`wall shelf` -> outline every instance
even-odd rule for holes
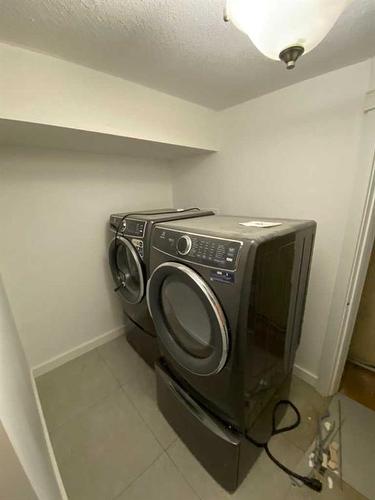
[[[216,152],[212,149],[204,149],[140,139],[136,138],[65,127],[7,119],[0,119],[0,146],[18,146],[39,147],[106,154],[123,155],[135,157],[144,157],[170,160],[178,158],[188,157]]]

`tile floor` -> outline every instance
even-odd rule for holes
[[[210,477],[175,434],[158,410],[156,403],[155,381],[153,372],[128,345],[124,337],[120,337],[38,378],[37,385],[55,453],[66,489],[70,500],[220,500],[225,499],[242,500],[277,500],[312,499],[320,496],[304,488],[292,487],[290,479],[262,454],[239,489],[232,495],[228,494]],[[292,386],[292,398],[302,412],[302,426],[286,435],[275,436],[270,449],[290,467],[298,467],[305,458],[305,453],[315,436],[317,415],[323,411],[327,404],[309,385],[295,377]],[[336,488],[325,491],[320,495],[321,500],[331,499],[360,500],[365,498],[345,484],[343,492]]]
[[[375,411],[375,371],[373,371],[366,369],[347,361],[341,383],[340,391],[344,394],[372,410]]]
[[[374,468],[375,446],[375,411],[371,410],[363,405],[341,393],[338,393],[332,398],[329,409],[331,415],[338,423],[339,419],[339,410],[338,406],[340,402],[343,425],[341,429],[341,440],[343,453],[342,460],[342,466],[343,478],[356,489],[364,495],[371,499],[375,499],[375,483]]]

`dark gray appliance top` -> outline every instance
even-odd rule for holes
[[[317,222],[310,220],[301,220],[278,218],[274,218],[255,216],[236,216],[214,215],[209,217],[190,219],[160,223],[158,227],[168,228],[167,229],[225,238],[241,240],[250,240],[254,241],[258,240],[271,239],[286,234],[302,230],[309,227],[315,227]],[[261,228],[241,225],[252,221],[259,221],[276,222],[281,224],[277,226],[266,228]]]
[[[178,216],[179,218],[193,216],[199,214],[199,216],[210,215],[214,213],[212,210],[195,208],[190,209],[187,206],[187,209],[163,208],[159,209],[129,212],[120,213],[111,215],[111,218],[115,217],[121,219],[126,216],[127,217],[139,220],[150,221],[156,222],[157,221],[169,220],[172,217]]]

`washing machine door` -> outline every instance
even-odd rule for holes
[[[145,290],[145,282],[142,264],[141,260],[136,250],[130,241],[122,237],[117,237],[112,240],[109,250],[109,259],[112,275],[118,292],[126,302],[133,304],[139,303],[143,298]]]
[[[150,313],[153,319],[159,340],[172,358],[181,366],[190,372],[199,375],[206,376],[216,374],[223,368],[227,359],[229,346],[227,322],[219,301],[207,283],[193,270],[185,265],[174,262],[166,262],[157,267],[150,278],[147,289],[147,300]]]

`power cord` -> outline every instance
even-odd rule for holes
[[[292,430],[298,427],[301,421],[300,413],[296,406],[290,400],[280,400],[274,406],[272,414],[272,430],[270,438],[265,442],[259,442],[255,440],[247,434],[245,434],[246,439],[250,441],[254,445],[265,450],[269,458],[282,470],[289,475],[297,479],[312,490],[319,492],[322,490],[322,485],[321,481],[315,478],[311,478],[307,476],[303,476],[291,470],[283,464],[276,458],[273,455],[269,449],[269,442],[272,437],[278,434],[281,434]],[[293,424],[279,428],[277,428],[276,421],[276,412],[282,405],[291,407],[296,415],[296,420]]]

